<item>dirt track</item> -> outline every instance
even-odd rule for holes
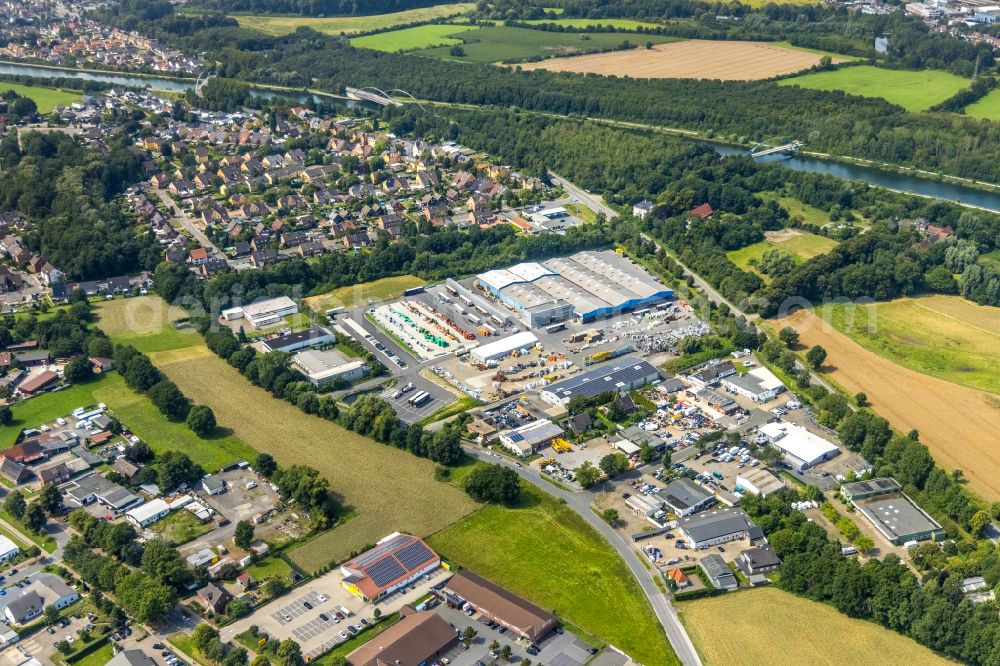
[[[801,310],[772,323],[777,329],[789,324],[800,333],[800,343],[806,346],[821,345],[828,351],[827,369],[831,378],[850,393],[865,391],[874,409],[900,431],[919,430],[921,441],[927,445],[936,461],[948,470],[961,469],[973,489],[989,501],[1000,500],[1000,398],[931,377],[902,367],[865,349],[809,311]]]
[[[657,45],[650,49],[640,49],[549,59],[537,63],[521,65],[524,70],[537,69],[646,78],[683,78],[729,80],[757,80],[800,71],[819,64],[821,55],[757,42],[686,40]]]

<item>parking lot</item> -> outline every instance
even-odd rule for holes
[[[7,650],[15,649],[23,655],[25,659],[29,657],[34,657],[45,663],[51,663],[50,657],[58,653],[55,644],[63,639],[73,643],[79,640],[79,632],[89,624],[88,617],[77,618],[71,615],[64,620],[68,625],[64,627],[58,626],[51,627],[51,634],[48,628],[37,632]]]
[[[426,596],[432,586],[446,579],[448,572],[440,569],[430,574],[428,580],[422,579],[412,586],[399,591],[375,605],[366,603],[347,592],[341,585],[342,575],[339,568],[296,588],[288,594],[273,601],[256,610],[253,614],[223,628],[222,639],[226,641],[247,630],[252,625],[257,625],[262,632],[279,640],[291,638],[300,644],[303,655],[314,658],[349,638],[352,633],[349,627],[373,622],[375,607],[385,616],[395,612],[404,604],[415,603]],[[337,618],[336,613],[340,606],[348,609],[352,615],[344,619]],[[329,619],[320,618],[321,613]]]
[[[541,650],[533,656],[526,651],[533,644],[528,640],[519,638],[508,631],[500,631],[500,627],[491,628],[485,619],[478,615],[469,616],[458,609],[440,605],[434,609],[460,633],[468,626],[472,626],[477,632],[475,639],[471,642],[467,650],[460,645],[441,657],[448,659],[453,666],[474,666],[478,660],[488,664],[498,661],[489,656],[489,646],[495,639],[501,646],[510,645],[512,649],[512,663],[528,659],[535,663],[558,666],[581,666],[592,658],[591,652],[594,648],[568,631],[559,628],[560,633],[552,633],[536,645]]]

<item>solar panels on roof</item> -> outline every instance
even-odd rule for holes
[[[432,559],[435,555],[427,548],[421,542],[417,541],[405,547],[396,553],[396,559],[408,570],[413,570]]]
[[[406,572],[395,559],[391,557],[387,557],[382,560],[369,567],[366,572],[376,586],[382,587],[404,576]]]

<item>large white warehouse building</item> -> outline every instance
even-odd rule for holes
[[[799,426],[783,422],[773,422],[760,426],[758,431],[766,440],[768,444],[777,448],[785,454],[785,459],[797,469],[803,470],[835,457],[841,452],[837,446]]]
[[[581,252],[569,257],[548,260],[544,263],[532,262],[518,264],[505,269],[489,271],[477,277],[483,289],[514,310],[525,325],[534,328],[576,317],[585,322],[636,309],[663,301],[673,296],[673,291],[662,284],[643,269],[614,250]]]

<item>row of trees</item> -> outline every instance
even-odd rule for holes
[[[1000,663],[1000,620],[995,602],[972,604],[962,592],[961,582],[967,573],[962,569],[931,571],[920,579],[893,554],[861,563],[855,559],[842,557],[840,544],[830,541],[824,529],[790,507],[789,497],[783,493],[766,497],[746,496],[740,504],[766,534],[775,551],[783,561],[779,585],[786,590],[832,605],[851,617],[866,619],[908,636],[933,649],[966,663],[989,665]],[[991,586],[1000,581],[1000,570],[995,552],[983,561],[989,562],[991,568],[982,570]],[[936,545],[928,545],[929,549],[941,553]]]
[[[117,345],[113,347],[112,357],[116,368],[129,387],[140,393],[144,393],[163,415],[173,421],[185,421],[188,427],[200,437],[208,437],[214,434],[217,425],[214,413],[209,406],[201,405],[191,405],[175,383],[164,377],[148,357],[130,345]]]
[[[717,133],[727,137],[803,136],[817,150],[934,170],[995,182],[1000,174],[994,158],[1000,150],[995,124],[946,114],[910,113],[883,100],[847,96],[840,92],[817,91],[765,82],[670,80],[640,80],[500,68],[490,65],[469,63],[461,68],[437,59],[352,48],[336,39],[303,28],[289,35],[274,38],[239,28],[212,28],[178,40],[177,44],[193,51],[209,51],[210,57],[219,62],[219,76],[296,87],[318,87],[335,93],[363,83],[385,89],[405,89],[417,97],[447,102],[522,108],[559,114],[606,118]],[[936,145],[935,151],[923,150],[928,145]]]

